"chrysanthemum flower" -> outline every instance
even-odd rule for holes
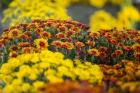
[[[62,44],[62,42],[60,41],[54,41],[50,44],[52,45],[60,48]]]
[[[90,46],[94,46],[95,44],[95,42],[90,40],[89,40],[85,43]]]
[[[90,32],[89,35],[89,37],[97,39],[100,35],[100,33],[98,32]]]
[[[13,51],[9,53],[9,57],[17,57],[18,55],[16,51]]]
[[[140,52],[135,52],[134,55],[136,59],[140,60]]]
[[[112,39],[112,38],[108,40],[108,42],[114,45],[117,45],[118,43],[116,39]]]
[[[103,46],[100,46],[98,50],[101,52],[107,52],[108,48]]]
[[[140,44],[134,44],[132,47],[134,51],[138,51],[136,52],[140,51]]]
[[[118,56],[123,54],[123,51],[121,50],[115,50],[115,52],[114,53]]]
[[[65,39],[66,37],[67,36],[63,33],[60,33],[56,34],[56,37],[60,39]]]
[[[14,45],[12,46],[10,46],[9,50],[12,51],[16,51],[20,48],[18,46]]]
[[[0,48],[2,48],[4,46],[1,42],[0,44]]]
[[[22,47],[22,52],[25,53],[30,53],[34,50],[33,49],[32,47],[24,47],[23,49]]]
[[[100,58],[101,59],[105,59],[107,56],[108,55],[104,52],[100,52],[100,56],[99,54]]]
[[[123,46],[123,49],[126,51],[131,51],[132,49],[132,47],[130,46]]]
[[[32,45],[28,42],[22,42],[17,45],[21,48],[24,47],[28,47]]]
[[[42,49],[49,47],[48,46],[48,41],[45,39],[41,38],[39,39],[35,39],[34,42],[37,48]]]
[[[65,42],[63,43],[62,44],[62,48],[64,48],[70,50],[74,48],[74,47],[73,43]]]
[[[111,56],[112,58],[116,58],[117,56],[117,54],[116,53],[112,53]]]
[[[91,49],[89,49],[88,52],[90,55],[95,56],[99,56],[100,54],[100,52],[95,48]]]
[[[51,34],[47,32],[42,32],[41,35],[43,38],[50,38],[51,36]]]
[[[85,46],[86,45],[82,42],[78,41],[75,43],[75,46],[80,48]]]
[[[8,33],[8,37],[13,38],[17,38],[21,36],[22,35],[22,31],[21,31],[18,29],[14,29],[12,30]]]

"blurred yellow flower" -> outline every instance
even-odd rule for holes
[[[118,14],[118,18],[121,19],[127,19],[131,21],[139,21],[140,19],[139,11],[134,7],[132,6],[124,6],[120,12]]]
[[[104,6],[106,4],[107,0],[89,0],[90,4],[96,7],[100,8]]]
[[[66,0],[62,2],[61,0],[54,0],[54,2],[51,1],[53,0],[13,0],[10,4],[9,6],[10,7],[5,10],[4,11],[4,17],[2,21],[4,22],[2,23],[7,23],[8,25],[10,21],[10,25],[15,25],[15,24],[28,22],[32,19],[51,19],[49,18],[54,19],[70,19],[70,18],[67,14],[67,10],[63,7],[65,7],[69,4],[69,0]]]
[[[104,28],[105,29],[109,29],[113,28],[114,25],[116,21],[114,17],[110,14],[107,12],[103,10],[102,10],[95,12],[90,18],[90,22],[91,30],[95,32],[99,30],[100,29]]]

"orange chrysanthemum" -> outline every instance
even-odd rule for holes
[[[62,44],[62,48],[64,48],[70,50],[74,48],[74,47],[73,43],[65,42],[63,43]]]
[[[23,49],[22,47],[22,52],[25,53],[30,53],[34,50],[33,49],[32,47],[24,47]]]
[[[100,52],[107,52],[108,48],[103,46],[100,46],[99,49]]]
[[[135,44],[132,46],[133,50],[138,52],[139,51],[140,53],[140,44]]]
[[[41,35],[43,38],[50,38],[51,36],[51,34],[47,32],[42,32]]]
[[[78,41],[75,43],[76,47],[79,47],[80,48],[85,46],[86,45],[82,42]]]
[[[28,47],[32,45],[28,42],[22,42],[17,45],[22,48],[23,47]]]
[[[95,56],[99,56],[100,54],[100,52],[95,48],[91,49],[89,49],[88,52],[90,55]]]
[[[9,53],[9,57],[17,57],[18,55],[16,51],[13,51]]]
[[[63,33],[60,33],[56,34],[56,37],[60,39],[65,39],[66,37],[67,36]]]
[[[98,39],[96,38],[100,37],[100,33],[98,32],[90,32],[89,35],[89,37],[94,38]]]
[[[18,29],[14,29],[12,30],[8,33],[8,37],[13,38],[17,38],[21,36],[22,35],[22,31]]]
[[[126,51],[131,51],[132,49],[132,47],[130,46],[123,46],[123,49]]]
[[[115,50],[115,52],[114,53],[118,56],[123,54],[123,51],[121,50]]]
[[[18,46],[14,45],[12,46],[10,46],[9,50],[12,51],[17,51],[18,50]]]
[[[85,43],[90,46],[94,46],[95,44],[95,42],[90,40],[89,40]]]
[[[135,52],[134,55],[136,59],[140,59],[140,52]]]
[[[62,42],[60,41],[54,41],[50,44],[59,48],[62,46]]]

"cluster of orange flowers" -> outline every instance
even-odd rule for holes
[[[108,84],[104,83],[98,84],[94,84],[94,85],[85,81],[77,82],[79,81],[64,81],[66,82],[58,83],[49,83],[44,86],[40,88],[39,87],[39,91],[38,89],[39,93],[139,93],[140,89],[140,83],[138,82],[132,82],[123,84],[120,86],[116,85],[114,86],[109,86],[108,88]],[[111,83],[109,84],[111,85]]]
[[[108,30],[102,29],[97,32],[93,32],[89,30],[89,27],[84,24],[80,23],[76,21],[68,20],[54,20],[50,19],[45,21],[39,20],[35,20],[28,24],[20,24],[16,26],[6,29],[4,31],[0,37],[0,67],[4,63],[11,57],[16,57],[20,54],[29,53],[37,53],[44,49],[47,49],[53,51],[60,52],[64,54],[65,58],[76,59],[81,60],[87,62],[87,61],[91,62],[98,63],[101,68],[104,75],[103,79],[101,84],[93,85],[85,81],[80,82],[78,81],[65,81],[61,83],[49,83],[39,89],[40,93],[68,93],[72,92],[77,93],[139,93],[140,89],[140,60],[140,35],[138,31],[128,29],[124,29],[119,32],[116,28]],[[92,64],[87,64],[90,65]]]
[[[135,62],[124,60],[122,61],[121,62],[117,64],[112,66],[108,65],[102,64],[100,66],[104,74],[104,76],[103,81],[106,82],[107,86],[110,87],[114,86],[118,86],[122,89],[121,90],[125,91],[125,93],[128,91],[130,92],[128,93],[139,93],[135,91],[140,91],[140,80],[139,82],[140,78],[140,64],[139,62]]]
[[[24,53],[34,52],[38,52],[42,49],[47,48],[52,51],[55,51],[63,53],[66,57],[73,59],[77,58],[85,61],[89,61],[97,63],[114,64],[115,64],[123,59],[138,61],[140,60],[140,35],[138,31],[126,29],[119,31],[115,28],[110,30],[106,30],[102,29],[100,31],[96,32],[89,31],[89,27],[84,24],[80,23],[76,21],[66,20],[55,20],[49,19],[51,20],[44,20],[46,21],[39,20],[35,20],[28,24],[20,24],[16,26],[9,28],[5,30],[0,38],[1,59],[2,63],[8,57],[15,57],[19,54]],[[8,52],[10,55],[7,56]]]
[[[75,81],[64,81],[66,82],[58,83],[49,83],[44,86],[40,88],[39,89],[39,93],[106,93],[103,91],[105,91],[102,85],[97,85],[95,86],[91,84],[86,81],[77,82]]]
[[[136,62],[129,61],[123,60],[123,61],[119,63],[112,66],[108,65],[102,64],[100,66],[104,74],[104,80],[108,80],[106,81],[111,80],[109,81],[113,80],[115,82],[120,81],[124,82],[135,81],[139,81],[140,77],[140,63]]]

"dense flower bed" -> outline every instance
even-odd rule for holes
[[[89,30],[88,31],[89,27],[84,24],[78,23],[80,22],[72,21],[48,20],[46,21],[36,20],[31,23],[27,24],[21,24],[10,28],[5,30],[0,39],[1,51],[1,64],[2,64],[6,61],[8,57],[15,57],[19,54],[30,52],[38,52],[42,49],[48,48],[49,50],[63,53],[64,54],[66,58],[75,59],[79,59],[85,61],[89,61],[94,63],[115,64],[120,61],[124,59],[136,61],[140,61],[140,41],[139,39],[140,35],[138,31],[126,29],[119,31],[115,28],[110,30],[106,30],[102,29],[97,32],[93,32]]]
[[[46,50],[42,50],[40,53],[36,53],[24,54],[20,55],[15,58],[10,58],[7,63],[3,64],[0,70],[0,74],[2,82],[4,87],[3,92],[6,93],[13,93],[15,90],[16,88],[16,93],[28,92],[29,93],[35,93],[39,87],[48,82],[62,82],[65,80],[78,80],[76,81],[83,80],[87,80],[92,83],[94,83],[101,82],[103,75],[98,65],[92,65],[91,63],[87,62],[86,61],[83,65],[79,60],[75,60],[75,62],[69,59],[64,59],[64,56],[60,53],[56,52],[54,53],[50,51]]]
[[[129,29],[118,30],[117,28],[109,29],[111,30],[102,29],[97,32],[90,31],[88,26],[79,22],[70,20],[54,20],[50,19],[48,20],[35,20],[30,23],[26,24],[21,24],[5,29],[0,38],[0,65],[0,92],[9,93],[14,93],[16,90],[16,93],[39,93],[37,92],[46,93],[62,93],[62,91],[65,93],[73,92],[80,93],[139,93],[140,91],[140,35],[138,31]],[[58,88],[54,89],[54,86]]]

